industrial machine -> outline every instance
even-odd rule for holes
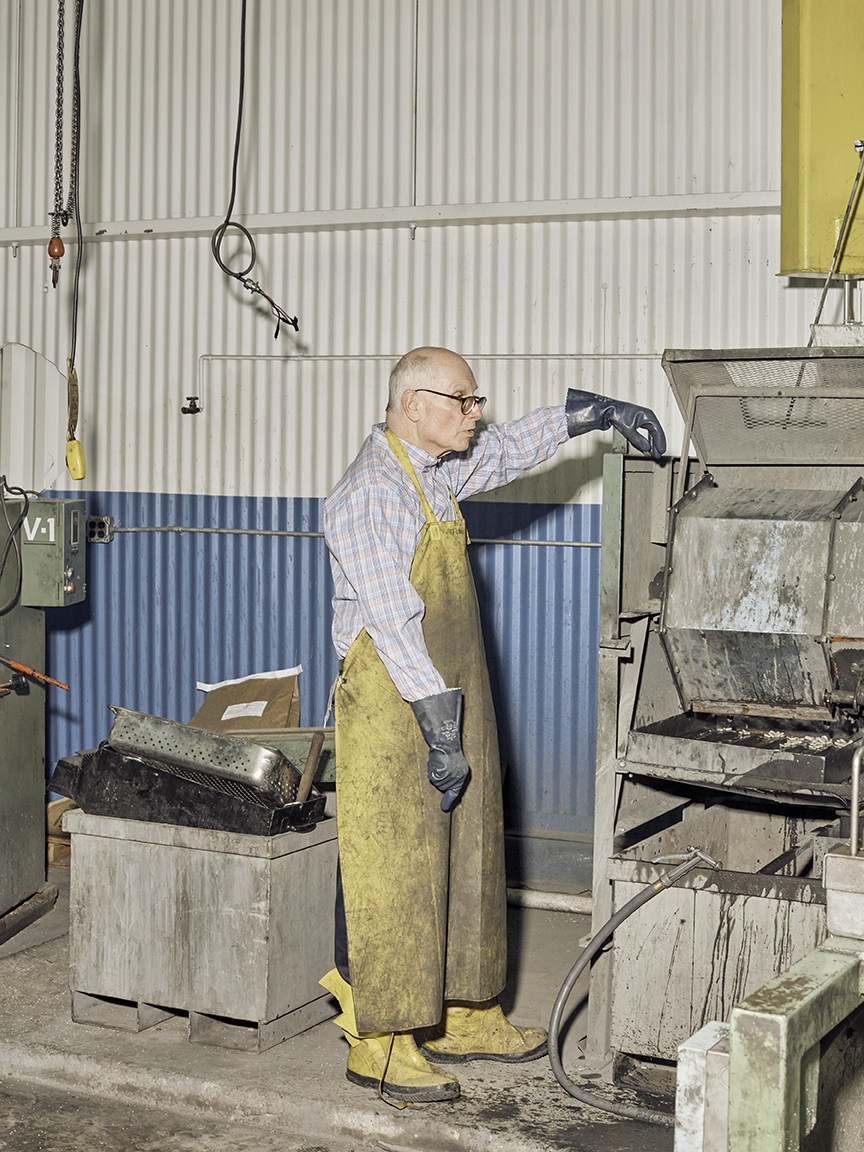
[[[618,1072],[629,1062],[674,1062],[678,1045],[710,1021],[728,1021],[734,1005],[811,952],[826,936],[823,857],[849,840],[851,763],[860,741],[864,698],[864,348],[666,352],[662,362],[687,427],[680,457],[660,464],[627,454],[623,442],[605,459],[594,878],[594,931],[663,870],[655,861],[685,855],[694,845],[722,865],[694,869],[674,888],[639,909],[617,929],[612,945],[594,960],[590,984],[588,1056]]]
[[[36,895],[46,880],[45,693],[63,689],[45,675],[45,608],[76,604],[85,598],[84,500],[43,499],[29,495],[14,485],[4,484],[0,533],[0,619],[0,712],[3,737],[0,743],[0,941],[52,907],[50,902],[36,900],[31,909],[11,914]]]

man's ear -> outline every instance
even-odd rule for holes
[[[419,418],[419,397],[416,391],[411,389],[406,389],[401,396],[400,401],[403,413],[410,420],[416,423]]]

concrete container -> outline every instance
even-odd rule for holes
[[[75,809],[64,816],[64,827],[71,833],[70,970],[73,1020],[136,1032],[178,1013],[189,1013],[189,1040],[260,1052],[332,1016],[336,1007],[316,981],[333,966],[333,916],[337,846],[335,819],[326,818],[311,832],[262,837],[90,815]]]

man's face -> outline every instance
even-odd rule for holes
[[[451,354],[438,361],[423,387],[416,390],[418,444],[435,457],[467,451],[474,433],[475,426],[481,415],[480,409],[475,405],[468,414],[463,414],[459,400],[452,397],[473,396],[478,386],[469,367],[461,357]],[[433,391],[425,391],[426,386]]]

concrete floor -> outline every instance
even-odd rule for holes
[[[478,1152],[672,1152],[673,1129],[624,1120],[581,1104],[561,1090],[546,1059],[515,1067],[483,1061],[458,1068],[462,1097],[451,1103],[394,1109],[343,1078],[347,1048],[339,1030],[328,1021],[259,1055],[188,1043],[184,1018],[176,1017],[136,1035],[71,1022],[68,981],[69,869],[51,868],[48,879],[61,889],[55,909],[0,947],[0,1149],[23,1152],[62,1148],[65,1152],[207,1152],[447,1152],[463,1148]],[[579,953],[579,942],[590,931],[588,916],[511,907],[509,915],[511,964],[505,1007],[515,1024],[546,1024],[558,989]],[[569,1077],[580,1082],[580,1040],[585,1032],[585,988],[576,987],[570,1001],[561,1057]],[[585,1076],[585,1086],[609,1098],[671,1111],[672,1099],[612,1087]]]

